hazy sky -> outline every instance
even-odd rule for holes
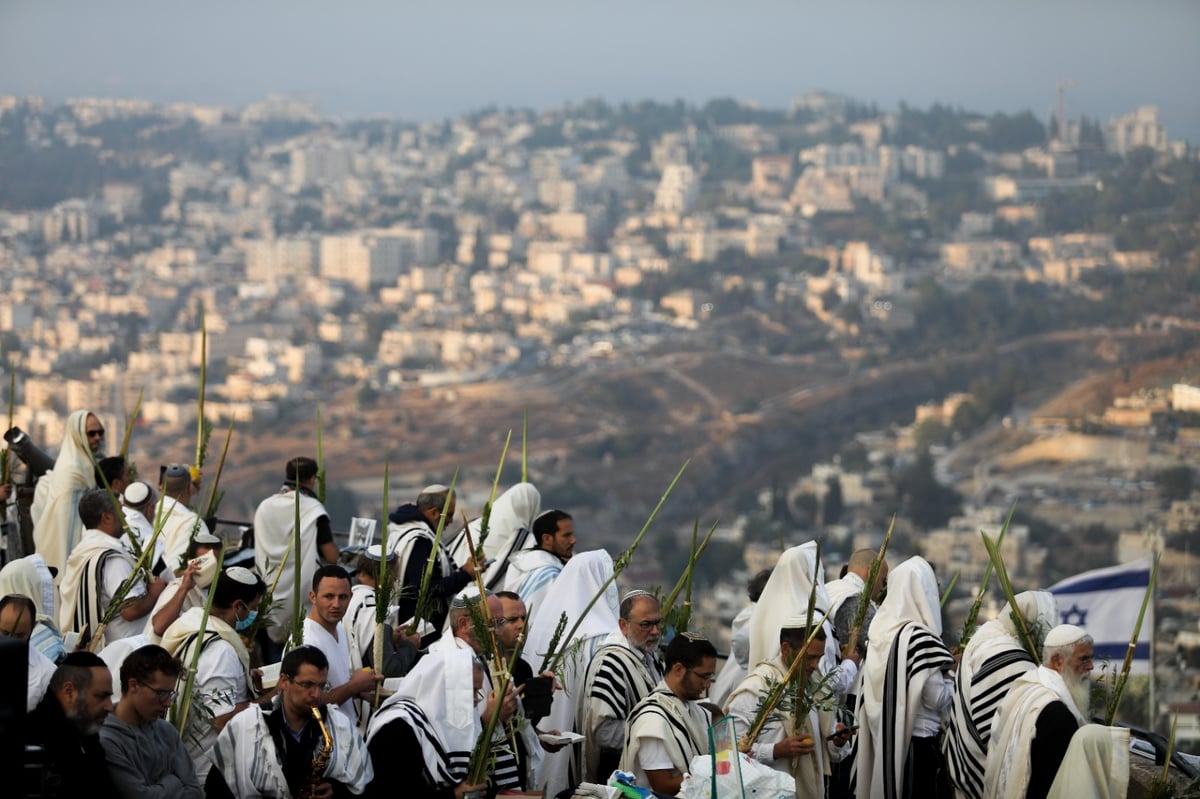
[[[729,95],[784,108],[793,95],[820,87],[893,106],[900,100],[923,106],[939,100],[983,111],[1031,109],[1042,118],[1054,108],[1056,82],[1071,78],[1067,114],[1106,118],[1144,104],[1157,104],[1170,136],[1200,141],[1200,0],[991,0],[888,0],[881,2],[782,0],[591,0],[427,1],[179,0],[0,0],[0,94],[137,97],[238,105],[274,92],[316,94],[324,112],[341,115],[389,114],[409,119],[440,118],[489,104],[544,107],[586,98],[690,100]]]

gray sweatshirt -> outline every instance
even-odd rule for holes
[[[123,799],[202,799],[204,793],[197,781],[193,765],[177,732],[169,722],[160,719],[139,727],[131,726],[111,712],[106,718],[99,733],[113,782]]]

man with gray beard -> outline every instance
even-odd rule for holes
[[[984,795],[998,799],[1014,797],[1045,799],[1063,760],[1072,737],[1081,725],[1087,723],[1090,700],[1090,675],[1094,658],[1093,638],[1075,625],[1059,625],[1046,634],[1041,667],[1019,677],[998,711],[989,748],[985,776]]]
[[[71,652],[59,666],[51,679],[46,695],[28,719],[26,743],[40,748],[40,752],[26,756],[31,763],[41,763],[44,769],[40,774],[36,768],[25,768],[24,775],[26,780],[40,778],[40,785],[27,785],[47,797],[117,796],[109,774],[105,756],[98,734],[106,716],[112,711],[112,682],[110,670],[100,657],[90,652]]]

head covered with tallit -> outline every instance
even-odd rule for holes
[[[750,624],[750,654],[748,664],[752,668],[759,663],[773,659],[780,653],[779,633],[785,622],[794,617],[807,614],[813,585],[816,580],[816,600],[813,615],[814,624],[820,620],[830,605],[824,586],[824,569],[817,561],[817,546],[814,541],[790,548],[783,553],[773,570],[751,615]]]
[[[590,602],[607,582],[604,594],[591,608],[573,635],[574,641],[609,634],[618,630],[619,594],[615,580],[608,582],[613,574],[614,565],[611,555],[602,549],[575,554],[564,566],[562,571],[543,595],[544,612],[538,612],[526,638],[525,651],[528,661],[536,666],[548,649],[555,630],[563,613],[567,615],[567,629],[572,628]],[[560,648],[568,646],[572,642],[560,641]]]

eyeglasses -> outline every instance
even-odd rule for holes
[[[141,685],[154,693],[160,703],[167,704],[172,704],[178,696],[178,690],[174,689],[156,689],[149,685],[141,684]]]
[[[105,430],[102,428],[95,430],[87,430],[86,433],[87,437],[91,438],[93,437],[97,437],[101,438],[105,436]]]
[[[314,691],[327,692],[331,690],[332,686],[329,682],[319,683],[311,681],[295,681],[292,683],[306,692],[310,693]]]
[[[661,618],[658,619],[641,621],[642,622],[630,622],[632,625],[637,627],[643,631],[648,631],[655,628],[661,629],[664,624],[664,620]]]
[[[716,676],[716,672],[703,673],[697,672],[691,669],[687,670],[706,683],[711,683],[715,681]]]

